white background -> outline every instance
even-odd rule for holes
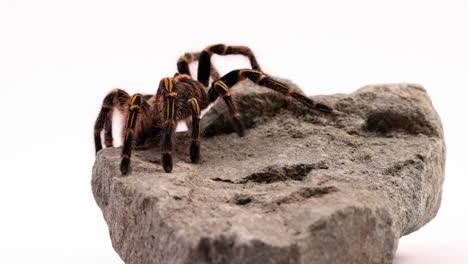
[[[34,1],[0,0],[0,206],[0,263],[122,263],[111,246],[106,224],[92,196],[90,185],[91,170],[94,159],[92,130],[103,97],[112,88],[120,87],[130,92],[154,93],[160,79],[175,72],[177,58],[186,51],[195,51],[217,42],[248,45],[254,50],[265,72],[294,80],[309,94],[348,93],[366,84],[400,82],[420,83],[425,86],[443,121],[448,150],[443,202],[438,215],[431,223],[415,233],[401,239],[395,262],[399,264],[422,263],[468,263],[468,196],[468,175],[466,167],[467,134],[468,8],[466,1],[299,1],[160,1],[64,1]],[[234,58],[215,58],[215,62],[223,74],[231,69],[248,66],[246,59]]]

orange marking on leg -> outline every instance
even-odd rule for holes
[[[225,93],[223,93],[223,97],[226,97],[231,96],[230,91],[228,87],[225,83],[221,81],[217,81],[215,84],[215,87],[218,87],[225,91]],[[221,92],[220,89],[219,92]]]
[[[112,109],[113,107],[113,105],[105,104],[104,104],[100,107],[103,109]]]
[[[186,74],[180,74],[176,76],[173,79],[174,83],[175,82],[187,79],[192,79],[191,76],[190,76]]]
[[[169,109],[170,111],[169,104],[169,99],[167,99],[166,102],[166,116],[168,119],[169,115]]]
[[[239,81],[241,81],[245,79],[246,79],[245,73],[248,72],[254,73],[262,75],[264,74],[256,70],[250,69],[243,69],[239,71],[239,73],[238,77]]]
[[[172,100],[172,111],[171,120],[174,120],[175,106],[175,100]]]
[[[260,81],[267,77],[266,75],[262,74],[258,80],[257,79],[256,84],[259,84]]]
[[[291,89],[290,88],[283,84],[278,82],[271,79],[269,79],[269,81],[276,85],[281,87],[287,90],[288,91],[286,95],[289,95],[295,91]]]
[[[169,119],[165,121],[167,121],[171,120],[172,122],[174,119],[174,112],[175,104],[174,100],[169,100],[168,98],[166,105],[166,118]],[[172,108],[172,112],[170,111]]]
[[[129,103],[130,106],[135,105],[135,102],[137,98],[140,98],[140,100],[144,100],[142,95],[138,94],[134,95],[133,95]]]
[[[242,75],[246,72],[250,72],[260,74],[264,74],[259,71],[251,69],[243,69],[241,70],[240,70],[239,74]]]
[[[164,83],[164,87],[168,92],[172,92],[173,86],[173,82],[171,78],[163,78],[162,81]]]
[[[135,123],[136,115],[135,113],[132,113],[131,118],[130,127],[134,127]]]
[[[192,98],[187,101],[187,102],[192,105],[192,109],[193,109],[195,113],[199,114],[200,112],[200,110],[198,102],[195,98]],[[198,114],[197,116],[199,116]]]

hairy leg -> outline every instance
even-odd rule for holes
[[[311,99],[280,82],[276,81],[262,72],[257,70],[247,69],[243,69],[241,70],[234,70],[220,78],[218,81],[215,81],[208,91],[211,103],[212,101],[213,103],[220,94],[226,103],[232,117],[235,129],[240,136],[244,135],[244,128],[241,121],[239,113],[232,99],[230,88],[231,88],[240,81],[245,79],[249,79],[259,85],[269,88],[282,94],[285,96],[291,97],[300,102],[309,108],[327,113],[333,112],[333,109],[325,104],[319,103]]]
[[[94,129],[94,133],[95,149],[96,153],[102,149],[101,134],[102,130],[104,130],[105,136],[105,143],[106,147],[112,147],[113,140],[112,135],[112,115],[113,109],[117,108],[122,111],[125,104],[129,100],[129,95],[124,91],[120,89],[114,89],[106,95],[103,101],[100,112],[95,122]]]
[[[197,99],[196,98],[192,98],[187,101],[187,103],[192,114],[191,131],[191,138],[190,153],[191,161],[194,163],[199,163],[200,159],[200,107]]]
[[[231,116],[233,123],[235,129],[238,135],[241,137],[245,135],[245,131],[244,126],[241,120],[240,114],[232,98],[229,87],[223,82],[221,81],[216,81],[211,89],[215,90],[217,94],[220,94],[225,102],[227,106]]]
[[[129,168],[132,149],[134,137],[137,131],[137,127],[138,117],[140,113],[148,109],[148,105],[141,94],[135,94],[130,98],[129,103],[129,112],[125,128],[125,134],[122,152],[121,158],[120,169],[122,174],[127,174]]]
[[[228,88],[230,88],[240,81],[245,79],[249,79],[259,85],[269,88],[282,94],[286,96],[291,97],[300,102],[309,108],[315,110],[327,113],[333,112],[332,108],[324,104],[317,102],[298,92],[284,84],[273,79],[264,73],[260,71],[249,69],[243,69],[241,70],[235,70],[225,75],[218,81],[214,83],[212,87],[209,91],[210,101],[214,101],[218,95],[217,94],[219,89],[216,89],[215,86],[219,86],[224,83]]]
[[[186,53],[178,59],[177,64],[178,72],[181,74],[186,74],[191,76],[191,72],[190,71],[189,66],[191,63],[199,60],[201,52],[196,52],[192,53]],[[220,78],[220,75],[216,69],[213,65],[211,65],[210,70],[211,79],[216,80]]]
[[[177,115],[176,100],[177,94],[174,88],[174,84],[172,78],[165,78],[161,80],[159,88],[157,93],[161,93],[164,97],[164,121],[162,130],[161,147],[161,159],[162,165],[166,173],[170,173],[173,168],[173,155],[175,143],[175,132],[177,124],[177,120],[176,119]]]
[[[211,65],[211,57],[213,54],[224,55],[233,55],[237,54],[246,56],[249,59],[252,69],[260,71],[260,67],[251,49],[245,46],[229,46],[222,44],[215,44],[204,49],[201,53],[199,59],[198,76],[198,80],[206,86],[208,86],[209,82],[209,78]]]

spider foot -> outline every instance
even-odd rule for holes
[[[128,172],[130,163],[130,159],[125,157],[121,160],[120,166],[120,170],[123,175],[126,175]]]
[[[194,163],[199,163],[200,161],[200,143],[201,142],[193,141],[190,146],[190,152],[191,162]]]
[[[173,167],[173,159],[170,153],[163,153],[161,159],[162,164],[165,172],[168,173],[170,173],[172,171]]]
[[[245,130],[244,126],[242,122],[238,116],[236,116],[232,118],[232,119],[234,126],[235,130],[239,137],[241,137],[245,136]]]
[[[318,103],[317,103],[314,108],[315,109],[321,112],[328,113],[334,112],[332,111],[334,110],[330,107],[324,104]]]

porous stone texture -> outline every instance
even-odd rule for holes
[[[233,88],[247,128],[246,136],[240,139],[233,131],[223,102],[219,101],[202,119],[207,136],[202,139],[201,164],[191,164],[188,152],[189,138],[186,132],[177,134],[176,161],[172,174],[165,174],[161,166],[158,147],[135,151],[132,157],[131,173],[124,177],[119,173],[120,148],[108,148],[99,152],[93,170],[92,187],[95,198],[108,224],[114,248],[126,263],[279,263],[391,263],[400,237],[416,231],[435,216],[440,205],[444,172],[445,152],[442,125],[425,90],[419,85],[407,84],[372,85],[361,88],[354,93],[311,97],[333,107],[335,113],[327,114],[312,112],[296,102],[253,84],[248,80]]]

